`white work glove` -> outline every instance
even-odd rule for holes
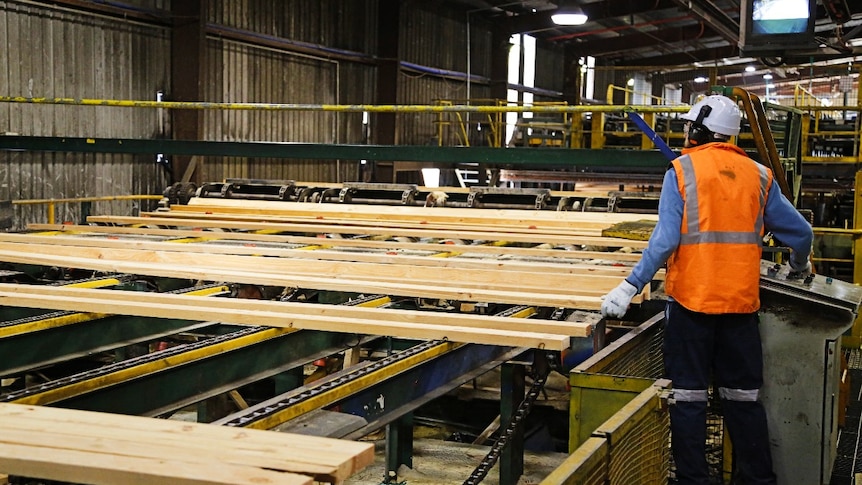
[[[793,272],[799,273],[801,277],[807,277],[811,272],[812,267],[809,259],[807,254],[804,259],[800,261],[798,257],[799,253],[794,252],[789,259],[789,264]]]
[[[638,292],[636,287],[631,284],[625,279],[619,285],[607,294],[602,297],[603,301],[601,307],[601,313],[603,317],[623,318],[633,298]]]

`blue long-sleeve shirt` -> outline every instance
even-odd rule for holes
[[[665,173],[659,201],[658,220],[649,240],[648,246],[643,252],[641,260],[636,264],[626,280],[640,291],[650,282],[655,274],[679,246],[684,206],[683,200],[679,191],[676,173],[672,168]],[[813,238],[813,233],[808,223],[781,192],[777,183],[774,179],[768,194],[764,215],[764,228],[798,254],[807,257],[810,252]]]

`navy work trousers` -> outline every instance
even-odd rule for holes
[[[776,484],[776,478],[773,472],[765,409],[756,397],[763,381],[763,365],[758,314],[705,314],[691,311],[674,301],[669,301],[666,308],[666,325],[664,339],[664,361],[667,377],[672,380],[675,398],[670,410],[672,447],[678,484],[709,484],[709,473],[705,453],[707,405],[707,390],[712,379],[722,397],[721,406],[734,451],[737,484]]]

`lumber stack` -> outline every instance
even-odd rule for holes
[[[70,267],[99,271],[221,282],[432,299],[591,310],[599,310],[602,296],[627,275],[647,241],[602,236],[602,232],[619,223],[641,221],[654,222],[655,217],[636,214],[293,203],[247,200],[194,199],[187,205],[137,216],[90,216],[88,226],[32,225],[30,229],[43,233],[0,235],[0,261],[34,265]],[[281,305],[234,301],[212,318],[226,323],[253,324],[398,336],[408,338],[442,338],[462,342],[554,348],[567,345],[566,337],[587,335],[592,319],[570,322],[565,330],[548,322],[531,321],[529,327],[511,331],[490,321],[475,322],[466,318],[438,325],[437,317],[393,317],[345,315],[330,320]],[[117,292],[85,293],[67,289],[52,295],[36,294],[32,289],[5,287],[0,292],[0,300],[11,305],[33,304],[38,307],[159,317],[168,307],[172,315],[209,315],[210,307],[191,298],[174,299],[163,294],[160,301],[145,305]]]
[[[315,482],[340,483],[374,461],[374,444],[258,430],[230,428],[214,425],[15,404],[0,404],[0,474],[87,484],[138,484],[169,483],[173,485],[263,485],[310,485]]]

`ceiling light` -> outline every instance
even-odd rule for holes
[[[705,77],[701,76],[697,77],[694,80],[695,83],[704,83],[708,81],[709,80]]]
[[[746,66],[745,71],[748,72],[753,72],[757,69],[753,66],[749,65],[750,66]]]
[[[558,25],[582,25],[589,19],[582,9],[571,1],[561,1],[557,9],[553,15],[552,13],[551,20]]]
[[[774,77],[769,73],[767,73],[763,75],[763,79],[768,80],[770,80]]]

